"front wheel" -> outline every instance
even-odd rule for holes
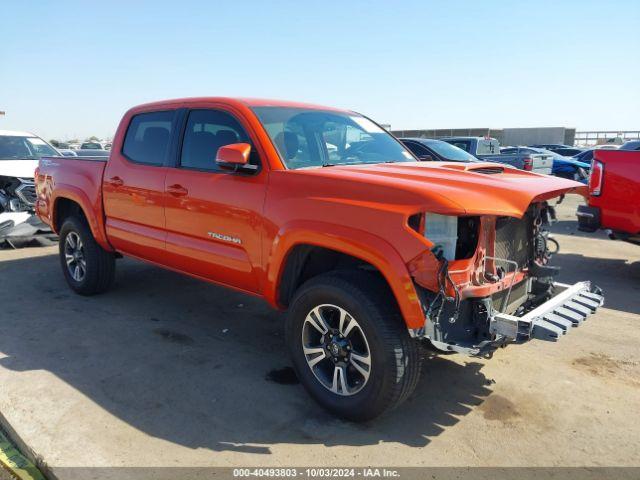
[[[319,404],[336,415],[354,421],[369,420],[398,405],[412,393],[418,381],[421,366],[419,345],[409,337],[406,327],[387,285],[379,276],[366,271],[347,271],[324,274],[312,279],[303,285],[292,302],[286,325],[287,340],[295,369],[301,382]]]
[[[59,252],[61,265],[66,281],[75,292],[82,295],[91,295],[104,292],[112,285],[115,275],[115,258],[113,254],[103,249],[95,240],[88,225],[84,219],[74,216],[66,219],[60,229]]]

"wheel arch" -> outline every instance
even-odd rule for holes
[[[96,213],[97,208],[92,207],[91,203],[86,195],[82,191],[72,188],[66,188],[52,199],[51,224],[53,230],[58,234],[65,219],[72,215],[76,214],[82,217],[88,225],[97,243],[103,248],[108,251],[113,251],[113,249],[107,240],[102,218],[102,206],[101,201],[99,207],[99,214]]]
[[[406,265],[397,251],[386,241],[367,232],[357,231],[341,226],[314,222],[313,226],[301,224],[290,225],[279,232],[269,257],[270,261],[267,270],[267,283],[265,287],[265,296],[269,302],[280,308],[286,308],[297,288],[308,279],[325,272],[348,267],[371,269],[379,273],[388,286],[398,306],[408,328],[419,328],[424,326],[424,317],[416,290]]]

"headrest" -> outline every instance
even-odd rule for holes
[[[216,133],[216,135],[218,142],[221,146],[227,145],[240,142],[239,141],[237,134],[231,130],[221,130]]]
[[[169,139],[169,132],[166,128],[160,127],[149,127],[145,129],[143,136],[143,141],[146,143],[161,143],[166,144]]]
[[[286,160],[290,160],[294,158],[298,152],[299,146],[299,142],[297,134],[293,132],[289,131],[283,131],[278,134],[275,138],[275,142],[280,152],[284,156]]]

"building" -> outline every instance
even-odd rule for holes
[[[395,136],[400,137],[440,138],[454,136],[471,136],[480,137],[489,136],[497,139],[501,145],[511,145],[558,144],[573,145],[575,140],[576,130],[573,128],[557,127],[534,127],[530,128],[506,128],[502,129],[486,128],[430,129],[404,130],[393,130],[392,132]]]

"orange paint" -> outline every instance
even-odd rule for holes
[[[509,169],[493,176],[473,171],[491,164],[453,164],[438,162],[414,162],[287,170],[266,132],[250,107],[255,106],[284,106],[328,110],[324,107],[278,101],[218,98],[193,98],[147,104],[130,109],[122,119],[107,163],[78,159],[50,158],[41,163],[37,178],[38,215],[55,229],[56,208],[62,198],[78,202],[101,246],[200,278],[264,297],[272,305],[277,308],[279,284],[287,257],[297,244],[316,245],[342,252],[372,264],[386,277],[409,329],[424,326],[424,317],[414,282],[435,290],[438,265],[430,250],[432,243],[407,225],[410,215],[427,212],[449,215],[481,215],[483,232],[474,257],[450,262],[451,275],[465,297],[489,295],[508,286],[509,276],[495,284],[483,284],[480,277],[486,251],[492,251],[492,223],[496,216],[521,217],[532,202],[545,200],[572,191],[585,194],[587,188],[573,181]],[[125,133],[132,117],[138,113],[181,109],[219,109],[232,115],[246,131],[263,164],[256,173],[213,172],[133,163],[121,153]],[[242,164],[249,156],[245,146],[226,147],[223,157]]]

